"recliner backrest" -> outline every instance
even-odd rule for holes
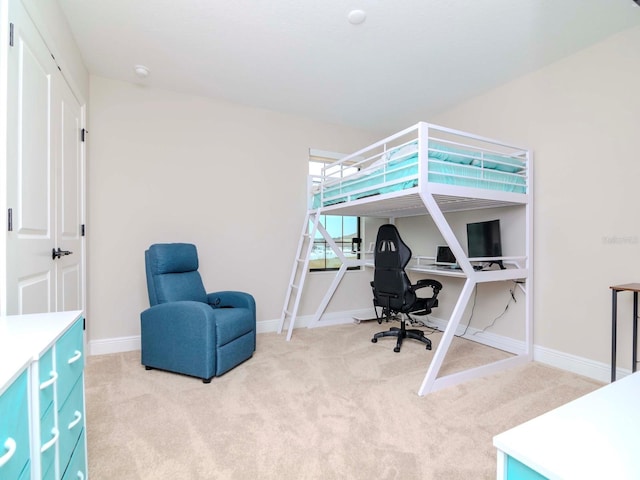
[[[153,306],[157,304],[177,301],[188,300],[207,303],[207,295],[198,270],[198,259],[196,245],[183,243],[172,243],[168,244],[152,244],[145,253],[145,259],[147,278],[147,283],[150,305]]]
[[[396,227],[391,224],[385,224],[379,228],[375,245],[374,260],[375,267],[373,285],[374,295],[378,305],[389,308],[394,311],[400,311],[414,304],[416,300],[416,296],[409,279],[404,269],[411,259],[412,254],[411,250],[402,240]]]

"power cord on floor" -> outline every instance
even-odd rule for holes
[[[437,326],[430,325],[421,320],[416,320],[409,316],[409,320],[411,327],[416,328],[425,328],[431,330],[425,333],[426,336],[431,335],[439,330]]]

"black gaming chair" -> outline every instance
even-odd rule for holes
[[[423,331],[416,329],[406,329],[405,316],[411,320],[410,313],[417,315],[425,315],[431,313],[432,309],[438,306],[437,296],[442,287],[440,282],[430,279],[423,279],[412,285],[404,269],[411,258],[412,254],[411,250],[402,240],[396,227],[390,224],[385,224],[379,228],[376,241],[374,255],[375,270],[374,279],[371,283],[374,297],[373,301],[379,323],[397,314],[401,316],[401,328],[393,327],[387,331],[376,333],[371,340],[375,344],[379,338],[389,336],[397,337],[397,343],[394,352],[399,352],[404,338],[410,338],[423,342],[428,350],[432,349],[430,339],[426,338]],[[416,295],[416,290],[426,287],[432,287],[433,295],[429,298],[421,298]],[[381,314],[377,313],[381,307]]]

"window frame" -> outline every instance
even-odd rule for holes
[[[354,249],[353,238],[361,239],[362,222],[360,216],[346,216],[321,214],[320,222],[328,233],[332,234],[327,226],[327,218],[341,218],[341,233],[340,237],[332,237],[337,245],[342,248],[343,253],[351,248],[350,253],[355,253],[355,260],[361,260],[361,248]],[[344,156],[338,153],[310,150],[309,161],[309,174],[312,178],[312,183],[322,174],[322,169],[328,164]],[[337,266],[327,266],[327,251],[333,252],[331,247],[323,236],[316,231],[316,235],[309,240],[313,243],[311,251],[313,253],[316,249],[316,245],[323,245],[320,249],[324,251],[324,267],[311,267],[311,258],[308,267],[308,272],[326,272],[339,270],[341,263]],[[354,236],[345,238],[344,229],[345,219],[355,219],[356,223],[356,231]],[[361,270],[361,265],[347,267],[347,271]],[[310,221],[309,228],[309,235],[312,232],[313,226]],[[359,242],[358,246],[362,246]],[[339,261],[339,257],[335,257]]]

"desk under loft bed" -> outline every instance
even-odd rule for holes
[[[311,322],[311,327],[322,325],[322,315],[349,267],[365,265],[366,261],[347,259],[319,221],[321,215],[357,216],[390,219],[428,214],[457,259],[464,282],[458,299],[418,392],[421,395],[530,361],[532,357],[532,179],[531,152],[527,149],[465,132],[421,122],[327,165],[320,178],[310,182],[309,202],[278,332],[288,327],[287,340],[291,339],[301,295],[302,296],[315,234],[320,232],[342,264]],[[475,287],[480,282],[517,281],[525,296],[524,347],[511,357],[497,362],[441,377],[438,373]],[[468,258],[448,222],[445,213],[513,206],[524,218],[524,256],[495,259]],[[500,260],[509,268],[485,271],[474,270],[472,262]]]

